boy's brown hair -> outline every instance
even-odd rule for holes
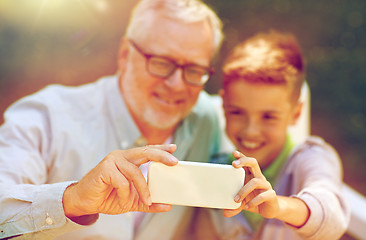
[[[292,34],[279,32],[272,30],[267,33],[259,33],[239,44],[235,47],[224,62],[223,73],[224,74],[223,81],[224,88],[231,82],[239,79],[254,83],[277,84],[287,85],[291,87],[292,93],[291,100],[296,103],[300,95],[302,85],[304,80],[305,72],[305,65],[301,49],[296,39]]]

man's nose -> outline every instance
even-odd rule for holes
[[[185,83],[183,79],[183,70],[179,67],[174,70],[174,72],[168,78],[164,80],[166,86],[175,90],[180,90],[186,88]]]

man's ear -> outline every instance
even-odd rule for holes
[[[119,50],[118,57],[117,61],[119,70],[123,72],[125,68],[127,62],[129,51],[129,46],[128,39],[125,37],[123,37],[121,41]]]
[[[294,107],[292,115],[291,124],[291,125],[295,125],[299,119],[300,118],[303,106],[303,102],[298,102]]]

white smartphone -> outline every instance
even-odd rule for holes
[[[244,184],[245,173],[243,168],[235,168],[229,165],[183,161],[179,161],[177,165],[173,166],[167,166],[161,163],[153,162],[149,163],[148,176],[148,185],[151,196],[152,203],[162,203],[176,205],[180,205],[202,207],[224,209],[235,209],[240,207],[241,203],[235,203],[234,198]]]

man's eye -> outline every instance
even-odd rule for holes
[[[150,65],[154,67],[156,69],[170,69],[172,66],[173,65],[169,62],[163,59],[155,58],[151,58],[150,61]]]
[[[186,68],[186,70],[185,70],[188,75],[192,75],[201,76],[205,74],[207,72],[203,69],[202,69],[195,67],[188,67],[190,68]]]

